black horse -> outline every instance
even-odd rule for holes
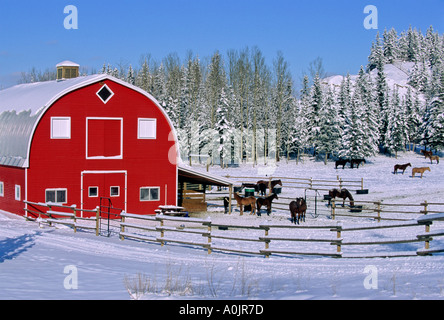
[[[354,168],[354,164],[356,164],[358,169],[360,167],[358,166],[362,163],[366,163],[366,160],[362,158],[363,159],[353,159],[350,161],[351,167],[352,168]]]
[[[349,162],[351,161],[347,159],[338,159],[340,160],[336,160],[335,165],[335,169],[337,169],[337,167],[342,165],[344,170],[345,165]]]

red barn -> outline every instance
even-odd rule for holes
[[[59,80],[20,85],[0,91],[0,209],[24,216],[25,200],[35,202],[50,202],[68,205],[75,204],[83,209],[93,209],[98,206],[100,197],[111,198],[113,206],[132,213],[153,214],[160,204],[177,205],[178,167],[177,163],[178,145],[175,130],[167,115],[152,96],[140,89],[106,74],[78,77],[78,65],[67,63],[57,65]]]

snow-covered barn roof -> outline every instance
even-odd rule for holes
[[[31,138],[38,122],[48,108],[59,99],[70,92],[83,87],[108,79],[137,91],[146,96],[156,103],[170,123],[177,142],[177,136],[171,121],[166,113],[156,100],[150,95],[141,89],[111,76],[106,74],[98,74],[65,80],[59,80],[17,85],[8,89],[0,90],[0,165],[5,165],[19,167],[27,167]]]

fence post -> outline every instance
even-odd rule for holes
[[[120,240],[124,241],[124,236],[121,234],[125,232],[125,226],[123,225],[125,222],[125,215],[124,217],[125,212],[124,210],[121,214],[121,221]]]
[[[427,215],[428,211],[428,205],[427,201],[423,201],[425,202],[422,204],[424,207],[424,212],[423,210],[424,215]]]
[[[365,189],[364,188],[364,178],[361,178],[361,190]]]
[[[377,214],[377,219],[379,223],[381,220],[381,202],[379,201],[374,203],[377,205],[377,210],[376,208]]]
[[[164,240],[163,242],[164,234],[164,229],[162,227],[164,226],[164,222],[161,218],[160,220],[161,232],[161,239],[162,237],[161,242],[161,246],[164,246]]]
[[[337,253],[340,253],[342,249],[341,248],[342,238],[341,240],[342,226],[342,222],[338,221],[337,224],[336,233],[337,231],[337,241],[338,239],[337,246]]]
[[[76,223],[76,208],[74,205],[72,208],[74,216],[73,218],[74,222],[74,232],[75,234],[77,230]]]
[[[96,236],[99,236],[100,220],[100,208],[98,205],[96,208]]]
[[[335,220],[335,199],[333,198],[330,200],[331,202],[332,218],[332,220]]]
[[[425,248],[426,250],[429,249],[430,245],[430,242],[431,238],[429,237],[425,237]],[[428,233],[430,232],[430,224],[426,224],[425,227],[425,232]]]
[[[207,224],[208,238],[208,245],[209,243],[208,250],[208,254],[211,254],[212,253],[211,246],[212,239],[211,236],[212,227],[211,223],[211,219],[209,219],[209,223]]]

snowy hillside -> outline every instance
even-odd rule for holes
[[[388,64],[384,65],[384,72],[386,77],[387,84],[390,89],[393,89],[395,85],[399,88],[399,95],[405,95],[409,87],[414,90],[408,83],[409,76],[414,66],[413,62],[396,61],[392,64]],[[336,88],[340,87],[346,76],[339,75],[335,75],[322,79],[322,84],[332,86]],[[375,69],[370,72],[371,77],[374,82],[376,81],[377,73],[377,69]],[[358,77],[358,75],[350,75],[350,78],[353,85],[355,84]]]
[[[146,293],[131,297],[147,299],[444,299],[444,255],[440,254],[429,257],[419,257],[360,259],[338,259],[321,257],[273,255],[268,259],[260,256],[229,254],[214,251],[210,256],[205,250],[182,245],[168,244],[163,247],[157,244],[129,240],[121,241],[115,233],[109,238],[96,236],[92,233],[79,231],[75,234],[67,227],[52,228],[48,227],[39,228],[37,224],[6,213],[0,213],[0,299],[131,299],[125,285],[141,279],[150,280],[150,288]],[[441,165],[432,165],[419,154],[403,153],[397,159],[380,156],[370,159],[361,169],[334,169],[332,162],[327,165],[307,159],[301,164],[297,165],[293,162],[272,167],[244,165],[236,169],[223,170],[216,166],[210,169],[211,173],[220,175],[257,176],[266,173],[278,176],[333,178],[339,175],[344,178],[364,177],[365,187],[371,191],[368,195],[359,196],[361,200],[383,200],[389,202],[400,202],[415,203],[426,200],[430,202],[443,202],[444,174]],[[210,216],[213,221],[241,224],[259,224],[267,220],[271,222],[288,223],[288,212],[275,210],[270,217],[245,215],[240,218],[237,208],[231,216],[218,212],[210,212],[200,217]],[[394,163],[410,162],[416,166],[431,166],[432,171],[427,173],[423,179],[410,177],[411,171],[396,175],[392,173]],[[324,215],[315,218],[309,210],[306,224],[331,224],[332,220]],[[365,284],[369,270],[377,270],[377,288],[369,289]],[[368,219],[342,218],[344,226],[375,222]],[[296,197],[303,195],[303,190],[286,189],[284,184],[283,194]],[[444,239],[436,238],[431,243],[431,248],[444,247]],[[388,233],[372,231],[368,235],[382,240]],[[401,250],[410,250],[413,244],[399,244]],[[441,224],[432,225],[432,230],[443,229]],[[396,236],[404,236],[409,231],[398,231]],[[77,287],[71,290],[74,277]],[[287,231],[282,236],[295,236]],[[304,233],[308,238],[316,234]],[[294,246],[308,245],[299,243]],[[375,250],[372,245],[368,250]]]

